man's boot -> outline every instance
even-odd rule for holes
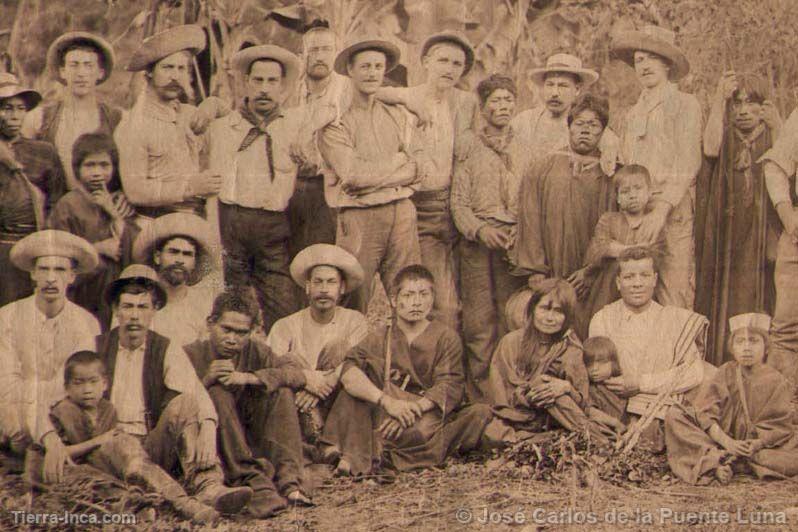
[[[275,489],[262,489],[254,492],[252,499],[247,507],[250,514],[257,519],[266,519],[275,515],[289,506],[286,499],[279,494]]]
[[[201,502],[213,507],[219,512],[225,514],[234,514],[240,512],[251,500],[253,493],[250,487],[226,487],[223,482],[223,474],[218,464],[210,468],[199,471],[193,471],[187,476],[191,481],[195,497]]]
[[[142,460],[138,459],[129,465],[125,475],[127,481],[141,484],[149,490],[160,494],[165,500],[171,504],[181,517],[189,519],[196,524],[211,524],[219,519],[219,513],[212,507],[204,504],[195,498],[188,496],[182,486],[162,469],[158,466],[146,459]]]

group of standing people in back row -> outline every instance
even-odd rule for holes
[[[612,41],[613,55],[633,68],[643,91],[623,118],[611,120],[607,100],[590,90],[600,76],[570,53],[555,53],[528,75],[538,88],[541,105],[517,112],[517,81],[501,74],[489,75],[472,92],[461,88],[476,59],[473,46],[459,31],[429,35],[420,49],[426,82],[406,88],[386,77],[403,59],[394,42],[362,35],[342,45],[326,21],[314,21],[304,32],[301,57],[276,44],[250,45],[231,57],[243,98],[229,103],[211,95],[197,106],[188,103],[194,57],[207,46],[202,27],[178,26],[145,39],[126,67],[146,81],[131,110],[102,102],[96,91],[115,69],[114,48],[98,35],[73,31],[55,39],[47,53],[47,71],[64,86],[62,99],[50,103],[6,73],[0,78],[0,450],[26,457],[26,478],[33,486],[61,480],[73,459],[159,492],[184,516],[200,523],[243,510],[264,519],[288,506],[314,504],[302,476],[306,462],[328,462],[339,475],[376,474],[387,482],[399,471],[438,465],[455,452],[506,445],[555,427],[588,433],[596,442],[611,442],[635,422],[653,451],[667,450],[673,471],[688,482],[726,481],[744,465],[760,476],[794,476],[797,445],[789,404],[798,378],[798,310],[795,306],[798,221],[795,214],[798,113],[783,125],[760,79],[725,73],[705,122],[699,101],[676,86],[691,68],[671,31],[650,25]],[[378,274],[391,307],[390,323],[370,326],[366,319]]]

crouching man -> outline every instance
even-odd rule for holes
[[[219,415],[219,433],[220,455],[228,483],[251,487],[254,493],[248,512],[258,518],[268,518],[290,504],[310,506],[312,502],[302,491],[302,447],[300,426],[292,389],[303,388],[306,384],[301,364],[291,356],[278,357],[263,343],[250,338],[257,324],[259,308],[255,301],[243,292],[229,291],[216,297],[208,320],[209,340],[197,341],[184,347],[198,375],[207,389]]]
[[[249,502],[253,491],[248,487],[228,488],[223,485],[223,476],[216,450],[216,435],[217,417],[213,403],[199,380],[183,350],[168,339],[149,329],[157,311],[166,304],[166,293],[153,270],[145,265],[130,265],[107,289],[106,298],[118,319],[119,326],[97,338],[97,352],[106,363],[110,393],[106,392],[107,397],[116,409],[119,429],[138,438],[152,461],[172,474],[179,465],[183,475],[183,485],[201,502],[213,507],[221,513],[237,513]]]
[[[434,299],[434,278],[424,266],[412,265],[401,270],[393,282],[390,301],[397,315],[394,322],[371,333],[346,356],[341,375],[342,391],[338,394],[325,424],[322,442],[325,454],[330,459],[338,457],[337,474],[369,474],[375,464],[378,472],[391,476],[391,472],[436,466],[452,453],[476,448],[492,415],[488,405],[472,405],[459,408],[464,394],[464,379],[461,342],[456,332],[440,322],[429,319]]]

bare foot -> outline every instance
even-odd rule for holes
[[[733,476],[733,472],[731,466],[727,465],[720,465],[715,471],[715,475],[717,479],[721,485],[725,485],[729,483]]]

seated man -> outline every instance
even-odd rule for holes
[[[373,332],[349,353],[342,369],[341,382],[344,388],[338,394],[326,423],[322,439],[326,457],[340,456],[337,467],[338,474],[368,474],[374,465],[383,472],[392,469],[402,471],[439,465],[450,454],[458,450],[471,450],[479,445],[484,431],[492,416],[489,406],[482,404],[460,407],[464,392],[464,381],[461,343],[456,332],[439,322],[428,320],[434,300],[433,275],[424,266],[412,265],[401,270],[395,278],[391,292],[391,303],[396,313],[395,322]],[[382,456],[374,454],[376,448],[384,448]]]
[[[328,244],[316,244],[303,249],[292,262],[290,272],[295,282],[304,288],[309,301],[308,307],[276,322],[269,333],[267,344],[277,356],[289,353],[296,356],[303,365],[306,384],[297,394],[297,405],[305,415],[301,416],[305,438],[312,441],[323,425],[323,417],[316,405],[327,398],[338,383],[343,360],[349,350],[365,338],[368,332],[366,318],[360,312],[337,305],[343,295],[357,288],[363,281],[363,270],[355,258],[342,248]],[[331,404],[324,404],[325,415]]]
[[[660,393],[670,393],[655,415],[656,419],[663,420],[668,405],[681,402],[683,394],[701,384],[704,372],[702,359],[707,327],[707,319],[691,311],[673,306],[663,306],[652,300],[658,277],[654,256],[646,247],[633,247],[623,251],[618,258],[619,268],[617,283],[621,298],[598,311],[590,323],[590,337],[601,336],[609,338],[616,346],[622,376],[612,377],[604,381],[606,388],[617,394],[628,396],[627,412],[632,416],[643,416]],[[661,421],[650,425],[650,430],[644,433],[656,450],[661,450],[664,444]]]
[[[39,443],[47,450],[44,459],[44,481],[49,482],[62,480],[63,466],[68,460],[68,456],[49,419],[49,406],[63,395],[62,367],[72,352],[92,348],[92,338],[101,332],[97,320],[87,311],[67,299],[67,291],[78,275],[94,270],[98,262],[97,253],[91,245],[80,237],[62,231],[46,230],[33,233],[20,240],[10,250],[10,261],[19,270],[27,272],[35,287],[33,295],[10,303],[0,308],[0,451],[9,451],[20,456],[30,442]]]
[[[162,287],[166,290],[168,303],[159,311],[153,324],[153,330],[169,338],[178,346],[183,346],[205,337],[207,317],[210,313],[212,302],[219,290],[211,283],[208,274],[215,268],[212,256],[212,245],[214,233],[209,223],[198,216],[187,213],[172,213],[157,218],[136,237],[133,246],[133,260],[138,263],[150,265],[157,271]]]
[[[216,298],[207,321],[210,339],[186,345],[184,349],[212,399],[219,416],[218,438],[222,463],[227,481],[235,485],[249,486],[255,492],[248,508],[250,514],[258,518],[266,518],[286,507],[286,500],[292,504],[311,505],[311,501],[302,491],[301,433],[292,391],[306,385],[300,363],[290,356],[276,357],[266,345],[249,337],[258,324],[259,305],[243,292],[225,292]],[[275,489],[276,480],[280,493]]]
[[[168,300],[155,272],[149,267],[136,264],[125,269],[106,291],[106,297],[119,321],[119,326],[96,338],[97,352],[106,361],[109,390],[105,393],[117,412],[118,428],[140,440],[150,459],[170,473],[180,466],[185,487],[202,503],[214,507],[219,513],[237,513],[249,502],[253,491],[248,487],[228,488],[223,485],[223,476],[216,450],[217,415],[211,400],[183,350],[168,339],[149,329],[155,314]]]

